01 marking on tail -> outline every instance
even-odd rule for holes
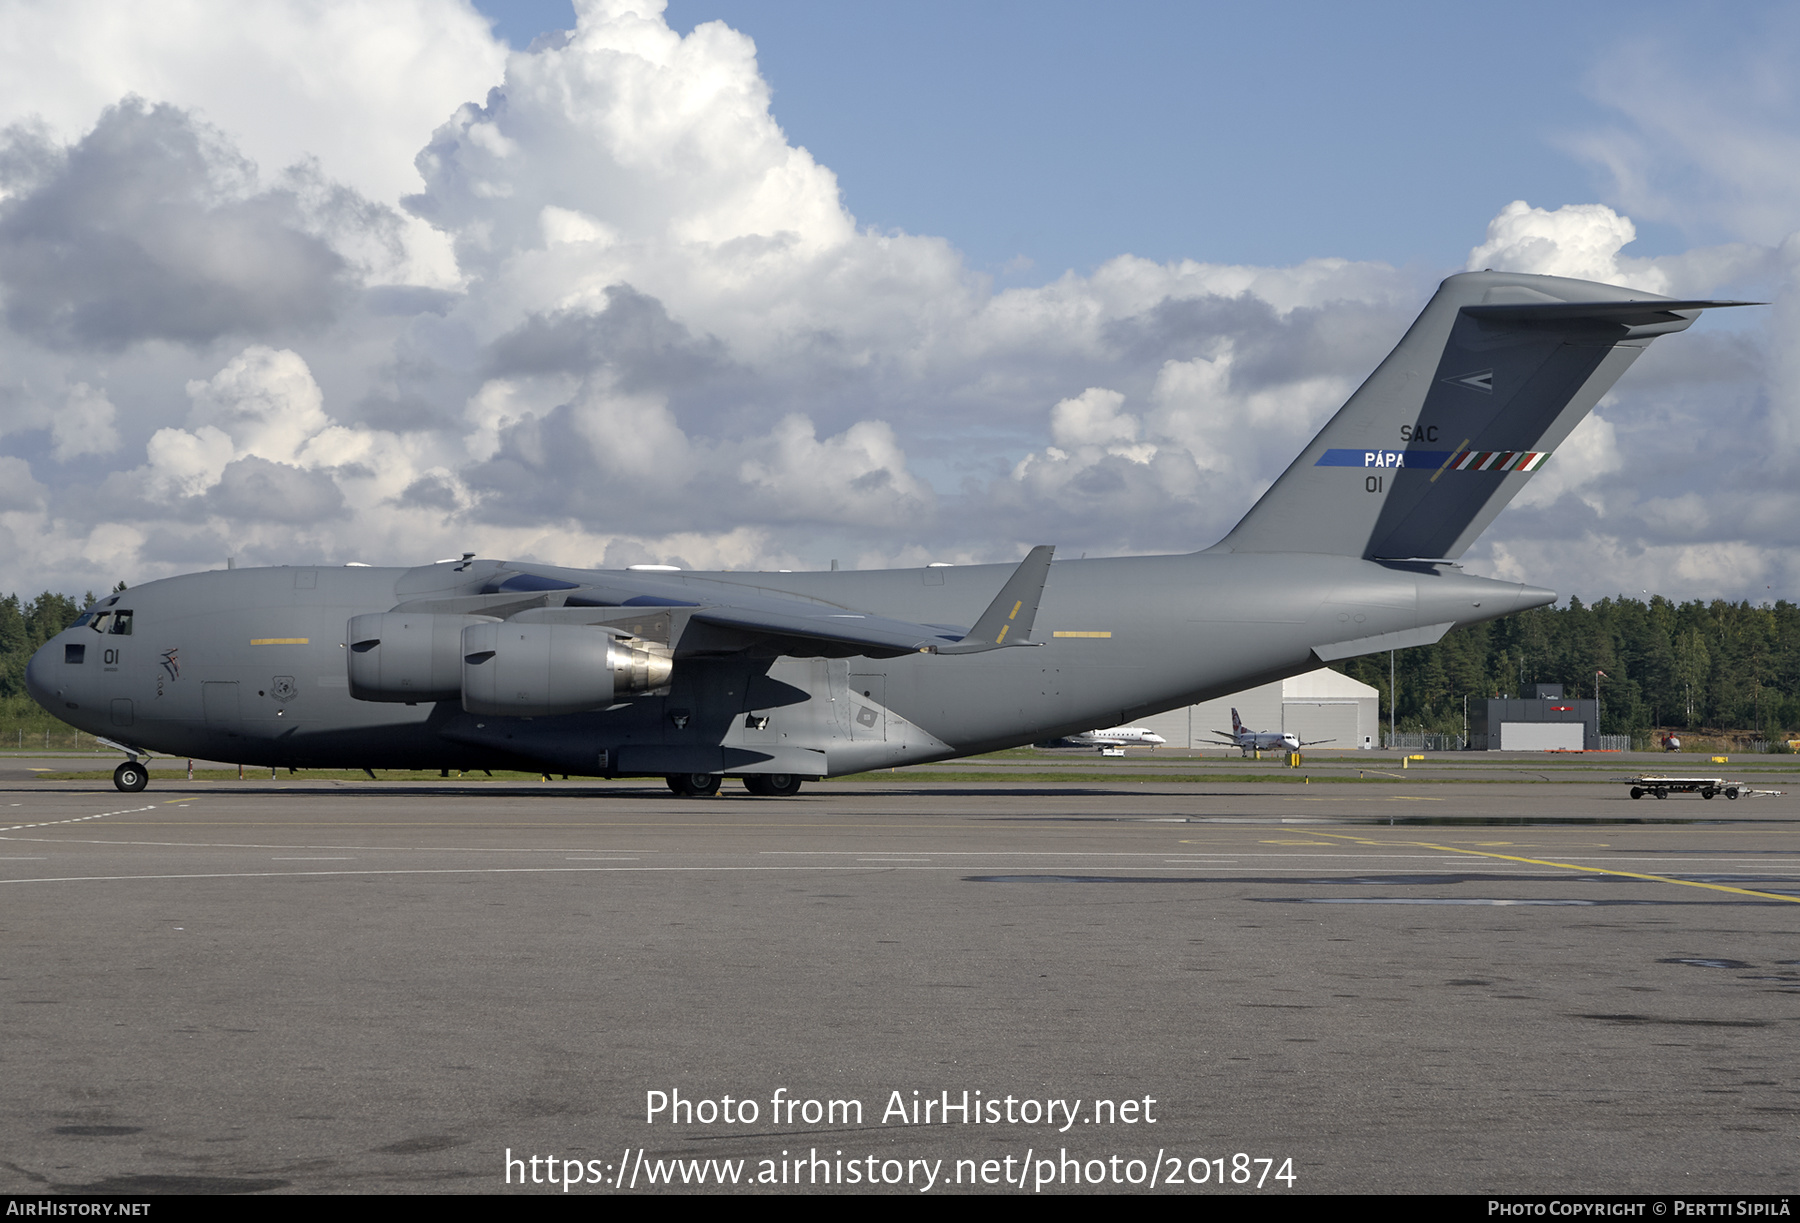
[[[793,795],[804,780],[1071,737],[1297,674],[1338,658],[1434,642],[1451,628],[1554,602],[1553,592],[1464,574],[1456,561],[1653,338],[1686,329],[1704,308],[1746,303],[1672,300],[1577,280],[1482,271],[1448,278],[1391,353],[1222,542],[1194,554],[1054,561],[1051,546],[1033,547],[1019,564],[853,572],[757,573],[579,569],[464,557],[405,570],[365,566],[231,569],[156,581],[100,601],[29,661],[27,690],[58,718],[115,742],[132,757],[115,779],[122,789],[143,787],[142,755],[164,753],[284,767],[518,769],[592,776],[663,776],[678,794],[707,795],[732,774],[754,795]]]

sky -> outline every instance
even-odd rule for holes
[[[420,563],[463,552],[574,565],[773,569],[1013,560],[1043,541],[1067,555],[1195,551],[1222,537],[1391,347],[1444,275],[1479,266],[1574,276],[1682,296],[1755,299],[1653,346],[1467,555],[1468,570],[1592,599],[1622,593],[1757,601],[1799,597],[1800,453],[1800,100],[1788,69],[1800,47],[1800,10],[1757,4],[1284,5],[839,3],[657,0],[182,3],[0,2],[0,590],[96,590],[225,564]]]

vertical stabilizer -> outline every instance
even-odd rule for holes
[[[1399,344],[1215,550],[1242,552],[1306,552],[1379,559],[1458,558],[1534,474],[1554,459],[1555,449],[1655,336],[1683,330],[1706,308],[1750,303],[1676,300],[1593,282],[1513,273],[1477,272],[1448,277]]]

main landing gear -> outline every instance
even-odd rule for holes
[[[147,767],[135,761],[129,761],[119,765],[114,771],[113,780],[117,789],[124,792],[136,792],[144,790],[149,779]]]
[[[749,774],[740,778],[747,792],[753,796],[766,797],[792,797],[800,791],[803,779],[799,775],[781,774]],[[722,774],[690,773],[666,775],[666,781],[671,791],[683,797],[708,797],[718,794],[723,780]]]
[[[792,797],[800,791],[802,780],[799,776],[786,774],[751,774],[741,777],[745,788],[752,795],[764,797]]]
[[[706,773],[667,774],[666,781],[669,789],[677,795],[687,797],[709,797],[717,794],[723,779],[721,775]]]

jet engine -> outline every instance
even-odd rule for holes
[[[458,699],[462,686],[462,631],[469,626],[495,623],[491,617],[391,612],[359,615],[349,620],[347,627],[348,678],[352,697],[363,701],[416,703]]]
[[[549,716],[605,707],[618,699],[664,687],[672,672],[672,658],[665,648],[641,642],[630,645],[604,630],[592,626],[488,621],[462,629],[461,689],[463,706],[469,713],[508,716]]]

